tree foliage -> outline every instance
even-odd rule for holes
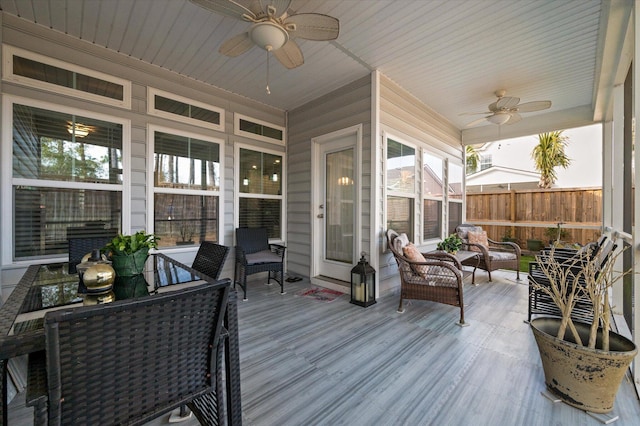
[[[541,188],[551,188],[557,179],[556,168],[559,167],[567,168],[571,162],[570,158],[566,155],[565,150],[568,140],[568,138],[562,134],[563,130],[538,134],[539,144],[535,146],[531,154],[536,169],[540,174],[540,179],[538,185]]]
[[[465,149],[466,153],[466,175],[474,173],[478,170],[479,162],[480,162],[479,155],[475,148],[471,145],[467,145]]]

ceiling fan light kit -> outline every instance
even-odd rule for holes
[[[477,113],[462,113],[471,115],[480,114],[490,114],[486,116],[468,123],[465,127],[471,127],[486,122],[500,126],[504,124],[510,125],[518,122],[522,120],[520,113],[525,113],[539,111],[550,108],[552,103],[548,100],[544,101],[536,101],[520,104],[520,98],[516,97],[506,97],[506,90],[496,90],[495,95],[499,98],[488,106],[488,111]]]
[[[253,25],[249,31],[249,36],[254,43],[259,47],[268,51],[277,50],[281,48],[289,39],[288,33],[281,27],[271,22],[268,21],[264,22],[260,22]]]

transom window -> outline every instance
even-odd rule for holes
[[[220,131],[224,131],[225,110],[221,108],[199,102],[153,88],[148,88],[148,110],[149,114],[187,123]]]
[[[284,145],[286,140],[285,128],[272,123],[270,123],[245,116],[241,114],[235,113],[234,116],[234,134],[262,141]]]

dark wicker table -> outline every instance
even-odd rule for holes
[[[13,357],[43,351],[45,347],[43,323],[43,319],[45,311],[65,306],[82,305],[82,299],[77,297],[78,279],[77,274],[69,274],[67,263],[44,265],[33,265],[29,267],[5,303],[0,309],[0,394],[3,401],[0,405],[0,426],[7,425],[7,360]],[[239,361],[238,327],[237,320],[237,295],[235,291],[231,291],[227,310],[225,315],[224,370],[216,380],[223,381],[226,386],[224,395],[205,395],[191,407],[198,418],[203,423],[216,425],[221,424],[238,425],[242,424]],[[151,294],[178,290],[183,287],[214,280],[163,254],[150,255],[142,282],[147,285],[147,291]],[[139,282],[131,288],[131,297],[140,293]],[[218,402],[226,401],[226,410],[218,409]]]

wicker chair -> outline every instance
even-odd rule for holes
[[[199,399],[210,400],[219,390],[222,363],[220,339],[229,292],[230,280],[221,280],[214,284],[208,284],[163,294],[119,301],[108,304],[49,312],[45,317],[47,393],[38,398],[35,411],[35,424],[46,424],[44,417],[48,417],[48,424],[143,424],[186,403],[191,408],[201,424],[215,424],[202,417],[198,408]]]
[[[604,264],[617,246],[612,240],[605,237],[595,242],[588,244],[582,250],[554,249],[553,254],[555,260],[562,262],[566,265],[565,270],[572,270],[567,276],[568,280],[578,276],[584,260],[597,258],[600,265]],[[529,285],[528,306],[528,315],[527,322],[531,321],[533,315],[540,314],[561,317],[562,313],[550,296],[538,287],[543,286],[549,287],[551,284],[537,262],[530,262],[528,274]],[[593,305],[586,295],[579,293],[579,297],[572,311],[571,319],[590,324],[593,320]],[[539,258],[543,259],[551,254],[550,248],[541,251]]]
[[[89,253],[94,249],[101,249],[114,238],[117,234],[115,230],[104,230],[106,234],[102,235],[86,236],[76,237],[69,233],[68,242],[69,261],[68,268],[69,273],[76,273],[76,267],[81,261],[85,254]]]
[[[488,247],[481,244],[470,243],[468,237],[468,232],[483,232],[481,227],[468,224],[461,224],[456,228],[456,232],[463,242],[463,250],[475,250],[480,252],[477,268],[482,269],[488,272],[489,281],[492,281],[491,272],[500,269],[510,269],[516,271],[517,275],[517,280],[520,280],[520,267],[521,249],[516,243],[510,242],[500,242],[487,238]],[[462,263],[466,266],[476,266],[477,259],[470,259]]]
[[[404,299],[426,300],[455,306],[460,308],[460,318],[457,324],[462,326],[466,325],[464,318],[463,287],[463,281],[462,264],[453,256],[446,253],[424,253],[425,262],[415,262],[404,256],[403,249],[409,242],[405,234],[400,235],[390,228],[386,233],[388,247],[393,254],[397,263],[401,281],[400,298],[398,313],[404,312],[403,303]]]
[[[192,268],[202,273],[215,280],[217,280],[222,270],[229,251],[229,247],[207,241],[202,241],[200,247],[192,264]]]
[[[268,277],[267,284],[270,284],[272,279],[279,283],[281,290],[281,294],[285,294],[283,277],[284,267],[284,259],[286,247],[276,244],[270,244],[268,240],[267,228],[236,228],[236,241],[235,254],[236,258],[234,276],[234,285],[239,284],[243,290],[244,298],[242,299],[247,300],[247,276],[261,272],[268,272]]]

